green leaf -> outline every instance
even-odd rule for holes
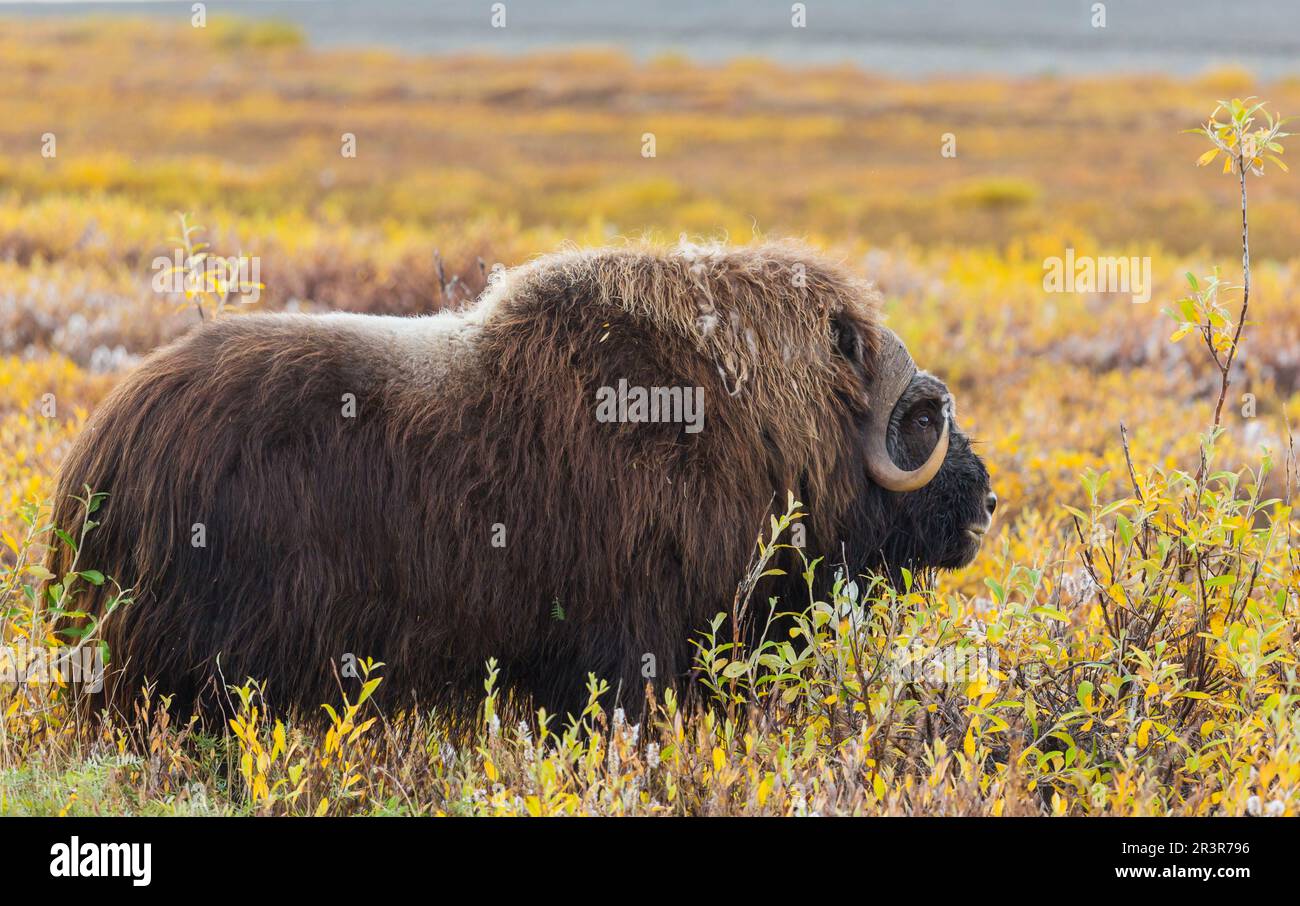
[[[1087,708],[1088,706],[1087,702],[1095,690],[1094,684],[1091,681],[1085,680],[1079,684],[1076,694],[1077,699],[1082,707]]]
[[[1121,514],[1116,516],[1116,524],[1117,532],[1125,545],[1131,544],[1134,534],[1133,525],[1129,519]]]

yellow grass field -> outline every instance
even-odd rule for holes
[[[264,288],[254,310],[421,313],[474,298],[493,264],[514,265],[569,243],[587,247],[645,236],[661,241],[799,236],[876,282],[889,320],[921,364],[947,380],[1003,504],[976,563],[930,588],[827,603],[787,679],[765,694],[746,686],[767,667],[737,659],[713,710],[692,714],[668,697],[640,727],[597,703],[585,714],[504,726],[490,695],[477,739],[458,743],[428,714],[394,722],[337,700],[332,728],[319,734],[267,713],[250,682],[241,715],[224,737],[198,733],[154,702],[138,722],[80,726],[50,685],[0,683],[0,814],[1300,814],[1300,698],[1289,420],[1300,416],[1300,177],[1272,165],[1248,179],[1252,262],[1250,311],[1210,468],[1197,482],[1198,452],[1219,392],[1219,372],[1195,333],[1171,342],[1189,273],[1242,282],[1238,178],[1195,163],[1209,145],[1195,134],[1220,99],[1258,95],[1274,113],[1300,114],[1300,79],[1260,84],[1235,69],[1184,81],[1159,77],[891,80],[845,67],[791,70],[754,58],[712,67],[669,57],[638,63],[615,52],[439,57],[310,50],[291,28],[217,21],[203,31],[117,21],[68,25],[7,20],[0,41],[0,639],[56,643],[25,590],[39,584],[42,515],[61,459],[88,414],[137,358],[198,323],[193,308],[151,288],[153,260],[174,254],[182,212],[219,254],[258,256]],[[1150,302],[1135,304],[1125,292],[1046,292],[1044,260],[1073,255],[1150,258]],[[865,659],[905,648],[924,660],[955,648],[997,653],[988,670],[962,683],[861,683]],[[1240,291],[1230,290],[1223,305],[1235,317]]]

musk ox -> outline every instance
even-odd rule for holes
[[[767,515],[792,492],[805,504],[804,551],[855,573],[961,567],[975,555],[994,508],[987,471],[953,421],[951,399],[942,381],[917,369],[901,342],[881,324],[870,286],[798,245],[766,244],[754,247],[629,247],[555,254],[497,275],[475,305],[424,317],[268,314],[210,322],[148,357],[98,408],[64,464],[54,520],[75,535],[85,488],[108,494],[77,561],[133,589],[134,602],[109,614],[99,629],[111,652],[110,674],[97,703],[123,709],[147,682],[183,712],[209,713],[232,681],[264,679],[272,706],[314,710],[339,698],[339,666],[350,656],[384,661],[383,701],[458,710],[482,691],[485,660],[498,658],[506,685],[554,711],[582,701],[588,671],[639,701],[646,678],[671,683],[689,674],[695,634],[730,603]],[[808,595],[775,576],[764,593],[805,601]],[[106,591],[90,587],[78,608],[102,615]],[[58,576],[70,568],[71,552],[56,543],[48,567]]]

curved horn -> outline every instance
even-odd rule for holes
[[[888,428],[894,408],[917,372],[916,366],[902,341],[890,330],[882,329],[877,377],[867,390],[869,411],[866,442],[866,467],[871,478],[885,489],[898,492],[914,491],[928,484],[938,472],[946,456],[949,439],[948,408],[945,404],[941,434],[935,447],[923,465],[912,471],[902,470],[892,460],[887,447]]]

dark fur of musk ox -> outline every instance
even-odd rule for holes
[[[751,247],[641,245],[554,254],[499,275],[472,308],[420,318],[278,314],[232,317],[205,325],[150,356],[96,411],[62,469],[55,521],[75,533],[84,488],[108,494],[77,561],[134,590],[134,601],[108,615],[99,630],[111,650],[110,676],[92,705],[126,711],[145,684],[172,698],[174,710],[214,716],[226,700],[224,684],[265,679],[269,704],[307,714],[340,699],[340,666],[351,657],[384,661],[379,700],[393,710],[412,703],[464,716],[478,703],[489,657],[500,661],[503,683],[554,712],[581,705],[588,671],[612,682],[626,703],[640,702],[648,664],[657,683],[681,681],[691,671],[692,637],[731,602],[768,515],[793,492],[805,505],[805,552],[856,571],[961,566],[973,557],[988,518],[988,474],[955,426],[938,474],[922,489],[901,493],[878,486],[864,469],[863,432],[874,402],[867,398],[885,335],[870,287],[802,246],[770,243]],[[944,387],[920,372],[891,413],[889,453],[902,467],[915,468],[936,445]],[[598,394],[621,383],[642,388],[702,388],[703,423],[598,419]],[[805,601],[808,593],[774,577],[765,592]],[[70,551],[56,542],[48,566],[58,576],[70,569]],[[91,588],[76,606],[102,614],[107,592]]]

